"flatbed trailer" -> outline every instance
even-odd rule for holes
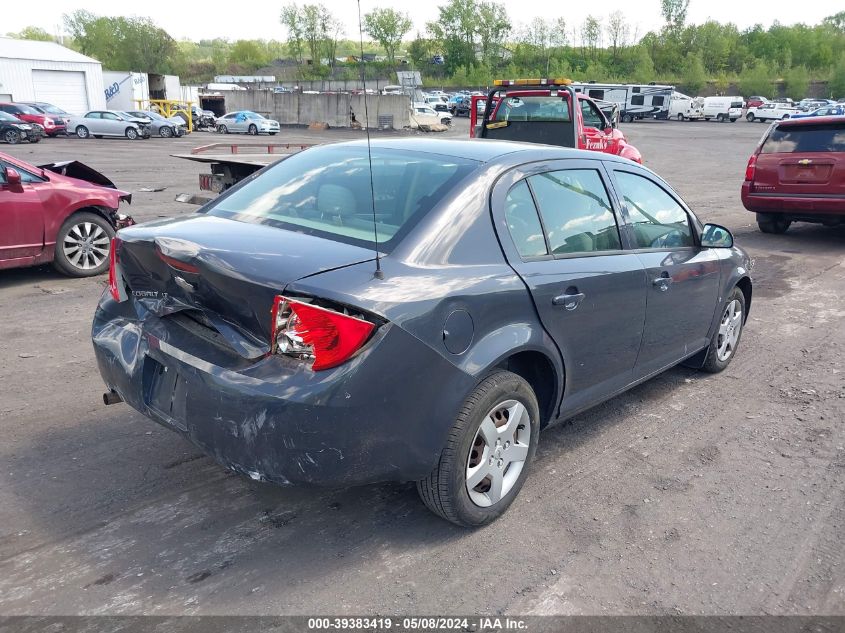
[[[313,144],[279,143],[215,143],[194,148],[189,154],[175,154],[174,157],[211,165],[211,172],[199,174],[199,186],[201,191],[219,194],[263,168],[313,146]],[[212,198],[190,194],[180,194],[176,196],[177,201],[195,204],[203,204]]]

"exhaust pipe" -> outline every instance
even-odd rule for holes
[[[110,391],[103,393],[103,401],[105,405],[111,405],[123,402],[121,397],[115,390],[110,390]]]

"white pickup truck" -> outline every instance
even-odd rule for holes
[[[746,114],[746,120],[752,122],[756,120],[761,122],[786,119],[795,114],[799,113],[799,110],[791,104],[778,102],[769,102],[753,108],[749,108]]]

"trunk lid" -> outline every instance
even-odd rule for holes
[[[374,252],[368,249],[272,227],[202,215],[195,215],[188,218],[173,219],[139,225],[120,231],[118,256],[122,275],[134,300],[159,317],[179,314],[180,321],[187,316],[200,327],[214,330],[243,358],[257,358],[269,351],[270,315],[274,298],[291,282],[323,272],[374,259]]]

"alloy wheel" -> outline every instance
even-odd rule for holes
[[[519,478],[529,453],[532,420],[525,406],[517,400],[507,400],[494,406],[484,418],[473,441],[467,461],[466,472],[466,487],[470,498],[475,505],[482,507],[488,507],[497,503],[509,493]]]
[[[101,227],[91,222],[81,222],[70,229],[64,239],[62,247],[65,256],[72,265],[82,270],[88,270],[99,267],[109,255],[109,237]]]
[[[721,319],[718,332],[717,351],[717,356],[719,360],[723,362],[730,358],[737,346],[741,332],[743,319],[742,306],[739,300],[733,299],[726,307]]]

